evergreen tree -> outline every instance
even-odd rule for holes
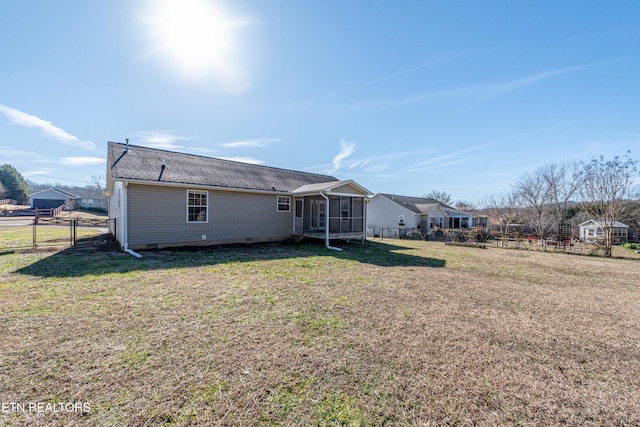
[[[25,204],[28,203],[29,197],[29,189],[27,183],[19,172],[12,166],[8,164],[0,165],[0,181],[5,190],[4,198],[15,199],[21,204]]]

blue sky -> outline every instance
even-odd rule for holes
[[[31,181],[83,185],[106,175],[106,141],[118,141],[210,156],[248,161],[276,167],[331,174],[341,179],[353,179],[371,191],[420,196],[433,190],[446,190],[455,200],[478,201],[485,196],[505,192],[520,175],[548,163],[622,155],[629,149],[636,160],[640,151],[640,1],[526,1],[244,0],[224,1],[36,0],[0,3],[0,163],[10,163]]]

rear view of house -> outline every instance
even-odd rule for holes
[[[365,239],[365,201],[368,191],[353,181],[341,181],[331,176],[262,166],[118,143],[109,142],[107,157],[107,189],[110,230],[124,249],[135,249],[274,241],[281,241],[295,235],[325,239],[328,248],[330,239]]]

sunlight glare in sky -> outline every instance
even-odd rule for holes
[[[248,75],[239,60],[239,49],[238,32],[239,28],[245,26],[247,22],[231,18],[219,4],[206,0],[158,0],[150,2],[147,22],[155,45],[154,52],[163,54],[189,78],[199,79],[216,78],[225,91],[232,93],[242,93],[249,87]]]

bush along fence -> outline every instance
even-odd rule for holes
[[[367,227],[367,238],[378,238],[382,240],[386,238],[391,239],[420,240],[426,240],[448,242],[469,242],[482,243],[486,242],[488,235],[483,228],[450,229],[436,228],[430,229],[427,233],[423,233],[421,230],[412,228],[381,228]]]
[[[110,225],[115,229],[115,220],[99,219],[65,219],[53,217],[41,218],[31,218],[4,220],[0,221],[0,251],[15,249],[34,249],[50,247],[62,247],[77,246],[85,244],[87,239],[107,233]]]

